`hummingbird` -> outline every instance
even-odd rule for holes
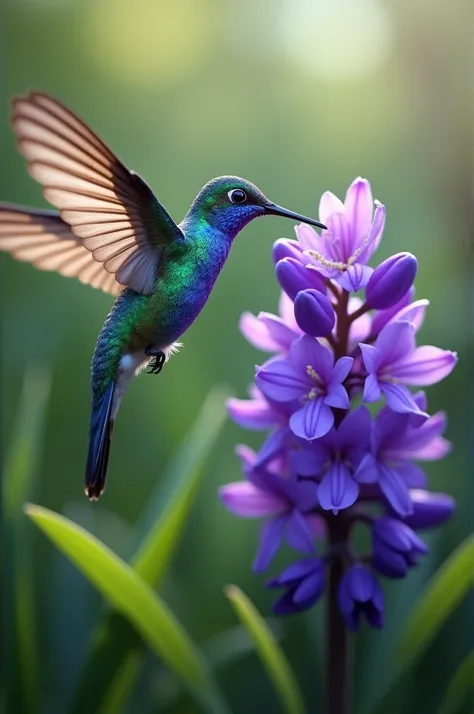
[[[88,453],[85,470],[85,493],[90,500],[97,500],[104,491],[112,430],[121,400],[132,378],[148,365],[150,373],[158,374],[170,357],[182,345],[177,341],[199,315],[229,254],[234,238],[252,220],[260,216],[277,215],[323,228],[323,224],[273,203],[250,181],[234,176],[222,176],[211,180],[201,188],[180,224],[175,222],[140,175],[126,167],[117,156],[77,115],[56,99],[42,92],[33,91],[13,99],[11,122],[19,151],[26,160],[29,174],[41,184],[44,198],[58,210],[43,210],[0,202],[0,250],[10,252],[15,259],[32,263],[37,268],[76,278],[117,297],[98,336],[92,360],[91,379],[92,395]]]

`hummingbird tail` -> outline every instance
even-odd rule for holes
[[[86,466],[85,479],[85,493],[91,501],[97,500],[104,491],[105,485],[111,437],[114,421],[111,414],[115,385],[115,380],[111,380],[102,397],[93,405],[90,428],[89,441],[89,448]]]

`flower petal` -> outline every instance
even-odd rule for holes
[[[405,360],[399,362],[391,367],[391,376],[396,378],[409,385],[427,386],[438,382],[445,378],[453,369],[457,361],[457,357],[456,353],[448,350],[443,350],[433,346],[423,346],[418,348]]]
[[[413,510],[413,506],[411,500],[409,491],[404,481],[398,474],[395,469],[390,468],[384,464],[379,463],[379,484],[382,491],[392,508],[401,516],[408,516]]]
[[[289,545],[296,550],[304,552],[314,552],[315,548],[311,532],[306,523],[305,519],[299,511],[295,509],[289,517],[287,522],[286,533],[286,538]]]
[[[294,593],[293,598],[294,602],[300,604],[309,601],[313,602],[317,600],[322,593],[324,588],[324,571],[321,567],[321,569],[307,576],[298,586]]]
[[[372,422],[371,415],[368,409],[364,406],[360,406],[346,416],[342,421],[337,431],[339,448],[348,449],[359,448],[363,450],[370,447],[370,441]]]
[[[334,416],[330,408],[326,405],[321,397],[317,397],[308,401],[302,408],[291,415],[289,422],[289,426],[295,435],[307,440],[311,440],[319,438],[325,435],[330,429],[334,422]]]
[[[273,338],[269,332],[267,325],[260,320],[256,316],[249,312],[244,312],[241,316],[239,323],[239,328],[241,332],[250,344],[259,349],[264,351],[273,352],[280,350],[280,346]]]
[[[286,425],[278,429],[269,435],[261,447],[257,455],[255,466],[258,467],[267,463],[273,459],[281,453],[285,447],[291,434],[290,430]]]
[[[252,567],[255,572],[261,572],[267,568],[280,547],[284,530],[287,520],[287,516],[285,515],[273,519],[264,524],[260,533],[260,542],[258,551]]]
[[[381,398],[382,394],[379,383],[375,374],[370,374],[366,379],[364,384],[363,401],[367,403],[374,402],[378,401]]]
[[[358,486],[347,467],[341,462],[335,462],[327,472],[320,484],[318,490],[318,497],[321,507],[325,510],[331,510],[335,513],[342,509],[347,508],[353,504],[356,500],[359,492]]]
[[[339,384],[331,388],[331,390],[324,399],[324,403],[329,406],[346,410],[350,408],[350,401],[346,389],[340,384]]]
[[[412,528],[420,529],[432,527],[439,525],[449,519],[456,507],[456,503],[452,497],[443,493],[430,493],[424,490],[415,490],[410,490],[410,495],[413,505],[413,513],[404,518],[404,522]]]
[[[228,412],[234,422],[245,428],[252,429],[266,429],[274,426],[278,419],[278,416],[275,410],[266,400],[260,399],[254,399],[244,400],[233,398],[229,398],[226,403]]]
[[[415,329],[416,333],[419,330],[423,323],[426,309],[429,305],[429,300],[425,299],[421,299],[399,309],[393,319],[395,321],[407,321],[411,323]]]
[[[352,265],[335,277],[336,282],[347,291],[355,293],[366,287],[373,272],[373,268],[361,264],[357,262]]]
[[[306,224],[300,224],[295,227],[296,236],[302,251],[311,250],[315,250],[320,251],[322,246],[321,237],[314,228]],[[320,222],[324,223],[326,222],[322,221]]]
[[[375,202],[375,210],[372,224],[367,239],[367,247],[363,250],[359,256],[359,261],[366,264],[377,249],[379,245],[384,231],[386,215],[386,207],[377,200]]]
[[[373,205],[373,201],[370,183],[365,179],[358,177],[351,184],[346,194],[344,204],[346,217],[351,228],[353,246],[356,248],[360,246],[362,242],[369,232],[372,224]]]
[[[321,444],[321,439],[311,444],[311,448],[294,450],[291,454],[290,461],[292,470],[299,476],[315,478],[319,476],[327,460],[329,452],[328,448]]]
[[[380,386],[384,394],[387,404],[393,411],[401,413],[413,413],[428,418],[427,414],[421,411],[406,386],[400,384],[386,383],[381,383]]]
[[[335,212],[344,213],[345,207],[341,200],[330,191],[325,191],[321,197],[319,207],[319,217],[321,222],[326,225],[329,218]]]
[[[414,292],[413,286],[408,292],[398,303],[387,309],[377,311],[374,316],[372,326],[372,333],[375,337],[389,321],[403,319],[412,322],[412,319],[408,318],[398,317],[402,309],[410,305]]]
[[[361,461],[353,477],[360,483],[373,483],[377,482],[379,474],[379,464],[375,457],[371,454],[367,454]]]
[[[365,368],[369,374],[377,372],[378,370],[381,359],[380,358],[380,353],[378,349],[372,345],[365,344],[361,343],[360,346],[361,353]]]
[[[291,583],[293,581],[300,580],[315,572],[317,572],[321,569],[322,563],[320,559],[312,557],[310,558],[304,558],[288,566],[278,577],[273,579],[266,583],[266,587],[279,587],[283,585]]]
[[[334,362],[332,352],[318,342],[318,340],[307,335],[304,335],[293,342],[290,351],[290,356],[292,363],[299,372],[306,375],[307,366],[310,365],[319,376],[324,384],[328,384],[331,378],[333,366]]]
[[[266,396],[278,402],[288,402],[298,399],[312,387],[312,381],[303,373],[287,360],[282,359],[269,361],[265,366],[256,369],[256,384]]]
[[[351,369],[354,361],[352,357],[344,356],[337,360],[333,367],[330,381],[328,387],[330,388],[334,385],[341,384],[346,378],[348,376]]]
[[[301,335],[301,331],[288,326],[282,318],[271,313],[263,312],[259,312],[258,319],[266,327],[268,334],[275,344],[277,344],[279,349],[289,350],[292,341]]]
[[[301,334],[296,322],[294,315],[294,306],[293,302],[289,297],[286,292],[282,290],[280,294],[279,305],[279,313],[284,322],[290,327],[296,331]]]
[[[401,322],[390,322],[385,326],[376,339],[375,346],[380,354],[380,359],[379,368],[391,366],[398,362],[409,357],[413,352],[415,348],[415,328],[408,322],[403,321]]]
[[[286,504],[281,498],[274,494],[260,490],[251,483],[246,481],[227,484],[219,488],[219,495],[224,505],[229,511],[235,515],[247,518],[259,518],[280,513],[285,509]]]

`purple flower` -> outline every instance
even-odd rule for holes
[[[293,452],[291,460],[293,470],[300,476],[316,479],[318,483],[317,492],[320,507],[325,510],[330,510],[336,514],[342,509],[350,507],[357,500],[359,489],[355,476],[357,468],[370,448],[371,436],[371,419],[369,411],[364,407],[360,407],[353,412],[348,414],[337,429],[333,427],[327,435],[314,442],[310,446]]]
[[[289,420],[290,428],[296,436],[310,440],[324,436],[329,430],[334,422],[334,415],[331,408],[349,409],[350,403],[346,390],[342,385],[352,366],[353,358],[346,356],[342,357],[335,362],[332,353],[316,340],[305,335],[292,342],[288,359],[275,359],[268,362],[262,367],[256,369],[256,383],[263,393],[273,401],[297,404]]]
[[[265,397],[254,384],[249,391],[251,398],[244,400],[230,397],[227,401],[227,408],[231,417],[236,423],[245,428],[254,430],[267,429],[279,425],[286,424],[289,414],[288,410],[285,405],[270,400]]]
[[[308,557],[296,560],[267,585],[284,591],[273,607],[277,615],[294,613],[314,605],[323,592],[328,568],[332,582],[339,572],[337,602],[331,586],[329,609],[339,608],[349,628],[358,629],[361,613],[374,628],[383,626],[384,602],[377,575],[402,579],[428,550],[416,531],[444,524],[454,511],[455,502],[448,494],[428,492],[426,475],[418,462],[442,459],[452,446],[444,437],[446,417],[442,411],[429,416],[424,392],[412,393],[411,388],[434,384],[448,375],[456,364],[456,353],[433,346],[416,347],[416,336],[423,324],[428,299],[413,300],[417,258],[406,252],[391,256],[373,269],[368,263],[381,240],[385,222],[385,206],[373,201],[369,182],[358,177],[351,185],[343,203],[329,191],[320,200],[320,218],[328,228],[319,234],[306,224],[296,227],[298,241],[281,239],[273,244],[274,271],[282,289],[278,315],[244,313],[240,329],[251,344],[273,355],[259,368],[248,400],[228,399],[228,412],[239,425],[267,432],[257,453],[244,446],[238,447],[246,480],[221,487],[221,499],[230,512],[242,517],[264,519],[254,569],[265,570],[283,541]],[[358,526],[370,530],[370,551],[359,553]],[[365,287],[365,301],[350,295]],[[374,403],[370,410],[359,402]]]
[[[312,607],[323,592],[325,581],[324,561],[320,558],[313,557],[300,560],[292,564],[279,576],[267,582],[267,588],[285,588],[285,592],[272,606],[275,613],[281,615],[292,614]]]
[[[335,316],[333,308],[330,302],[323,293],[317,290],[310,289],[300,291],[296,296],[294,304],[294,312],[296,321],[302,331],[311,336],[316,337],[323,337],[329,334],[334,326],[335,322]]]
[[[451,516],[455,509],[455,500],[450,496],[443,493],[431,493],[421,489],[412,489],[410,492],[410,498],[413,505],[413,512],[402,520],[413,529],[424,529],[437,526],[448,520]]]
[[[454,352],[431,346],[415,347],[415,326],[410,322],[404,321],[389,322],[379,334],[374,345],[360,344],[364,364],[368,374],[365,381],[363,398],[365,402],[374,402],[379,400],[383,394],[389,407],[394,411],[404,413],[413,413],[427,417],[416,404],[406,385],[424,386],[436,383],[448,375],[456,365],[457,357]]]
[[[221,500],[228,510],[235,515],[246,518],[266,518],[260,536],[260,545],[253,567],[256,572],[266,570],[285,537],[289,545],[298,551],[307,552],[314,552],[313,535],[319,530],[318,519],[313,515],[305,513],[313,509],[316,501],[314,490],[309,484],[280,476],[265,469],[253,469],[252,454],[248,451],[243,451],[243,457],[246,481],[231,483],[221,487],[219,492]]]
[[[325,291],[324,282],[324,278],[316,271],[306,266],[298,260],[294,258],[289,257],[281,260],[276,264],[275,272],[278,282],[286,294],[293,300],[300,291],[308,288],[312,288],[321,291]]]
[[[313,228],[304,224],[299,225],[296,229],[296,234],[301,247],[310,257],[312,263],[322,275],[333,279],[346,290],[356,292],[366,286],[373,269],[366,265],[381,240],[385,222],[385,207],[377,201],[375,213],[373,214],[374,203],[369,182],[362,178],[358,178],[353,181],[346,194],[344,205],[331,191],[322,195],[319,210],[320,219],[327,227],[320,236]]]
[[[374,308],[381,309],[387,309],[399,303],[409,291],[413,284],[417,270],[417,259],[410,253],[405,252],[394,255],[384,261],[375,269],[366,286],[366,298],[369,305]]]
[[[428,552],[427,547],[408,525],[394,518],[385,517],[374,520],[372,527],[372,540],[373,548],[372,565],[380,573],[390,578],[400,578],[406,575],[408,568],[416,565],[420,556]]]
[[[338,602],[340,610],[350,630],[357,631],[359,627],[361,615],[364,615],[371,627],[379,628],[383,626],[384,601],[382,592],[377,579],[372,570],[360,564],[356,564],[348,569],[341,578],[338,590]]]
[[[242,333],[251,344],[261,350],[272,352],[287,352],[295,338],[302,334],[296,323],[290,325],[283,317],[275,315],[271,313],[262,312],[256,317],[251,312],[246,312],[241,316],[240,325],[240,329]]]
[[[423,471],[413,463],[413,459],[430,460],[443,458],[450,449],[450,444],[441,436],[445,429],[446,424],[445,415],[441,412],[427,419],[420,425],[414,425],[410,415],[397,413],[386,407],[378,413],[373,424],[371,453],[366,454],[361,461],[355,475],[356,479],[361,483],[377,483],[382,493],[395,512],[402,517],[410,516],[414,508],[410,494],[410,488],[424,488],[426,484],[426,477]],[[425,407],[423,394],[415,395],[415,402],[417,406]]]

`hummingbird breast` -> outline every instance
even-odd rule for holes
[[[132,347],[145,348],[150,345],[164,350],[177,341],[195,320],[205,305],[227,256],[229,247],[223,239],[211,241],[194,239],[186,241],[184,245],[171,246],[167,249],[165,259],[160,267],[153,294],[148,297],[135,323],[132,338]]]

